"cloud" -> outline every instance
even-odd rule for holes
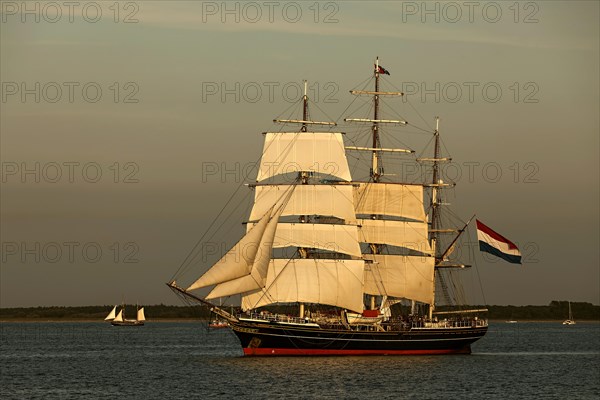
[[[300,18],[297,13],[284,16],[283,8],[288,2],[278,3],[279,7],[272,10],[255,2],[261,9],[260,18],[256,12],[249,10],[244,11],[243,3],[230,3],[230,9],[221,9],[223,3],[211,2],[196,3],[190,2],[152,2],[144,4],[140,17],[140,23],[158,26],[166,29],[189,30],[196,30],[214,33],[234,33],[261,32],[316,36],[366,37],[372,38],[417,41],[451,42],[548,49],[563,48],[586,50],[596,49],[597,42],[593,35],[584,37],[576,32],[566,33],[557,26],[559,9],[546,10],[545,18],[536,23],[514,23],[512,15],[505,13],[503,19],[496,23],[490,23],[479,17],[472,23],[465,19],[454,24],[442,18],[436,24],[435,17],[429,17],[423,24],[420,17],[403,15],[399,3],[376,3],[377,7],[368,6],[358,3],[340,3],[337,9],[323,10],[317,15],[308,3],[302,3]],[[211,4],[216,8],[208,9],[206,3]]]

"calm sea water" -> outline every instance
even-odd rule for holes
[[[600,323],[580,323],[574,326],[563,326],[558,323],[492,323],[486,337],[473,345],[473,355],[442,356],[262,358],[243,358],[236,338],[228,329],[208,332],[202,323],[151,323],[139,328],[121,328],[102,323],[1,323],[0,328],[0,399],[29,399],[132,398],[155,399],[182,398],[333,398],[488,399],[600,399]]]

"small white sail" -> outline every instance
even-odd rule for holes
[[[384,295],[383,294],[380,307],[380,311],[383,315],[385,319],[388,319],[392,317],[391,308],[394,304],[400,303],[402,301],[401,299],[393,298],[388,298],[388,296]]]
[[[122,322],[123,320],[123,312],[121,309],[118,314],[114,319],[114,321],[118,322]]]
[[[575,325],[576,323],[573,318],[571,307],[570,301],[568,304],[569,308],[569,315],[568,319],[563,322],[563,325]]]
[[[137,311],[137,320],[140,321],[145,321],[144,309],[143,307]]]
[[[104,320],[106,321],[110,320],[114,320],[115,319],[117,306],[114,306],[114,307]]]

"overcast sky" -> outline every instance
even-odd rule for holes
[[[600,305],[599,244],[599,2],[443,2],[411,2],[158,2],[82,2],[69,6],[63,3],[3,2],[0,40],[1,110],[1,306],[90,305],[121,302],[180,304],[165,285],[233,192],[240,186],[246,166],[260,157],[264,131],[275,129],[271,121],[291,106],[302,78],[310,81],[309,94],[321,110],[313,108],[315,117],[342,119],[353,97],[347,92],[369,78],[375,55],[392,75],[385,77],[386,85],[406,91],[408,102],[399,101],[398,113],[425,128],[439,114],[445,146],[453,158],[458,187],[450,194],[454,212],[466,220],[475,212],[482,221],[519,244],[525,260],[522,267],[477,257],[475,263],[489,304],[547,304],[552,300],[588,301]],[[221,240],[235,241],[250,203],[248,189],[240,188],[240,215],[224,224]],[[409,127],[405,136],[397,129],[395,140],[421,152],[430,138]]]

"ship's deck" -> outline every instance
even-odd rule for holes
[[[265,323],[280,325],[286,325],[328,329],[343,329],[361,331],[409,331],[413,330],[450,329],[479,328],[488,326],[487,320],[478,318],[454,318],[439,320],[430,320],[420,317],[395,318],[381,322],[369,324],[350,324],[346,323],[338,316],[325,316],[321,315],[314,317],[310,317],[303,318],[280,314],[264,313],[252,313],[236,314],[237,319],[244,322]]]

